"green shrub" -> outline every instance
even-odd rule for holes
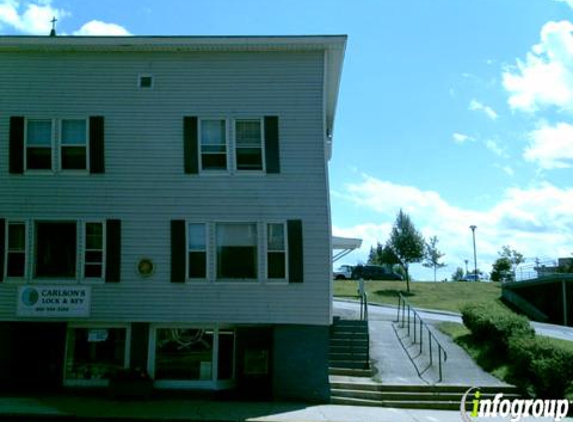
[[[462,318],[465,325],[469,329],[476,340],[489,342],[498,350],[503,351],[507,350],[509,339],[513,336],[529,338],[534,337],[534,330],[530,327],[529,320],[525,317],[517,315],[509,311],[489,303],[469,303],[462,308]]]
[[[523,337],[513,336],[509,343],[509,359],[511,363],[511,376],[516,383],[529,390],[533,390],[536,396],[547,398],[561,398],[571,393],[573,374],[573,350],[546,338],[540,337]]]

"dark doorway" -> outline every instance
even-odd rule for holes
[[[11,386],[18,391],[51,391],[62,386],[66,333],[66,323],[51,323],[18,322],[10,324],[12,357],[11,374]]]

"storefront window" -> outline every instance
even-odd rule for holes
[[[174,380],[212,380],[213,347],[213,330],[191,329],[175,329],[163,328],[157,330],[155,365],[155,379],[159,380],[163,379]]]
[[[125,366],[126,341],[126,328],[74,328],[69,330],[68,335],[68,347],[66,363],[66,380],[102,380],[109,379],[115,371]]]

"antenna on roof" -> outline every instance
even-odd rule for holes
[[[56,35],[55,22],[56,24],[57,20],[54,15],[51,21],[52,25],[52,28],[49,35],[51,37],[55,37]]]

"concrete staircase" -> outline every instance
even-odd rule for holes
[[[335,318],[334,322],[330,330],[330,346],[329,359],[330,375],[338,375],[360,377],[368,377],[372,376],[372,370],[370,366],[369,355],[369,342],[368,321],[346,320]]]
[[[439,385],[385,385],[373,383],[331,382],[331,403],[335,404],[400,408],[421,409],[456,410],[460,409],[461,400],[463,395],[471,386]],[[512,399],[520,397],[516,388],[509,386],[479,387],[481,399],[493,399],[494,395],[500,393],[504,394],[503,399]],[[471,410],[472,402],[474,398],[475,389],[467,398],[467,410]]]

